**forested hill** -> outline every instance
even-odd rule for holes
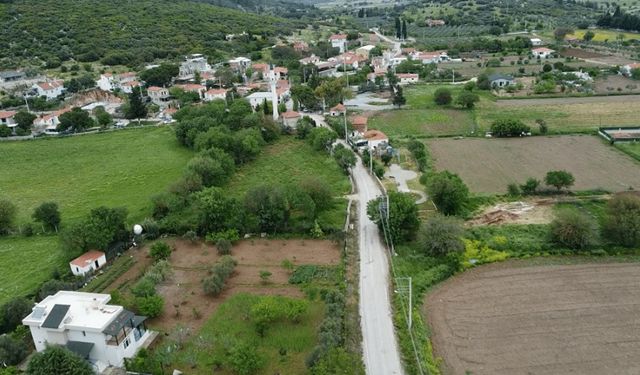
[[[157,57],[161,58],[198,51],[213,56],[224,54],[244,53],[255,48],[250,41],[229,43],[225,41],[225,34],[246,31],[254,35],[271,36],[289,33],[296,27],[296,21],[244,12],[186,0],[13,0],[0,2],[0,62],[0,67],[14,64],[37,57],[43,62],[53,64],[73,58],[80,61],[106,60],[115,63],[148,62]]]
[[[305,4],[304,2],[293,0],[190,0],[192,1],[201,2],[219,6],[251,12],[272,14],[287,18],[299,18],[307,16],[313,17],[317,10],[312,4]]]

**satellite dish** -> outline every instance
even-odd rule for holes
[[[136,223],[133,227],[133,231],[135,235],[139,235],[142,234],[143,230],[143,227],[141,225],[137,224]]]

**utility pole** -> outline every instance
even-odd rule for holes
[[[345,106],[345,112],[343,113],[344,119],[344,125],[345,137],[345,141],[349,144],[348,134],[347,123],[347,111]]]

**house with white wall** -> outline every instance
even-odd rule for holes
[[[292,128],[296,128],[298,120],[302,118],[299,112],[293,111],[288,111],[280,114],[280,116],[282,120],[284,126]]]
[[[369,148],[375,149],[382,143],[388,144],[389,140],[387,136],[382,132],[378,130],[369,130],[363,133],[363,138],[367,140]]]
[[[154,86],[152,86],[147,89],[147,93],[152,102],[153,103],[161,107],[168,105],[170,98],[169,88]]]
[[[632,63],[620,67],[620,73],[626,76],[630,76],[633,70],[638,69],[640,69],[640,63]]]
[[[226,98],[227,90],[223,89],[210,89],[204,93],[204,101],[225,100],[226,100]]]
[[[0,125],[4,125],[10,128],[13,128],[17,126],[17,124],[15,121],[14,117],[16,113],[15,111],[0,111]]]
[[[121,89],[124,93],[128,94],[132,94],[133,90],[141,86],[140,82],[135,80],[125,82],[121,84]]]
[[[96,250],[91,250],[74,259],[69,263],[72,273],[77,276],[84,276],[88,273],[91,273],[103,267],[106,263],[106,257],[104,252]]]
[[[96,83],[101,90],[106,91],[113,91],[117,89],[121,89],[124,84],[129,82],[136,81],[136,74],[132,72],[127,72],[118,74],[107,73],[101,74],[100,77]]]
[[[154,336],[145,326],[146,317],[136,315],[120,306],[107,304],[112,297],[108,294],[89,293],[70,291],[60,291],[53,295],[49,296],[34,306],[31,313],[22,320],[23,324],[29,327],[36,350],[40,352],[46,349],[47,345],[60,345],[79,355],[90,363],[96,372],[101,372],[109,366],[123,367],[125,358],[133,358],[140,348],[148,345]]]
[[[179,79],[184,80],[193,79],[196,72],[200,73],[212,71],[212,67],[208,64],[207,59],[204,55],[200,54],[192,54],[185,57],[179,68]]]
[[[41,115],[35,119],[33,124],[35,132],[55,132],[60,122],[59,117],[63,114],[71,110],[71,107],[67,107],[62,109],[46,114]]]
[[[37,91],[37,95],[40,97],[46,97],[47,100],[55,99],[64,93],[64,88],[63,81],[59,80],[53,80],[55,81],[39,82],[32,87]]]
[[[339,48],[340,52],[340,53],[344,53],[347,49],[347,35],[345,34],[334,34],[329,37],[329,41],[331,44],[333,48]]]
[[[541,46],[545,43],[539,38],[530,38],[530,43],[531,41],[532,46],[536,47],[539,46]]]
[[[541,47],[539,48],[535,48],[531,50],[531,52],[534,58],[542,58],[540,59],[551,57],[551,56],[555,51],[551,49],[545,47]]]
[[[402,85],[413,84],[418,83],[419,79],[419,75],[418,74],[410,73],[400,73],[396,74],[396,76],[399,80],[399,84]]]

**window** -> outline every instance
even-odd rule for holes
[[[130,340],[128,337],[126,340],[125,338],[124,345],[125,350],[130,344]]]

